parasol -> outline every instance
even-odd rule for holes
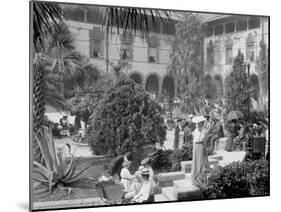
[[[234,111],[230,111],[227,116],[227,120],[231,121],[232,120],[236,120],[244,117],[243,113],[237,110],[232,110]]]

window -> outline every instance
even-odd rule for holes
[[[207,29],[207,36],[212,36],[213,34],[213,27],[211,26],[210,25]]]
[[[89,52],[90,57],[97,58],[99,58],[103,56],[103,44],[104,34],[102,30],[98,27],[95,26],[91,29],[93,30],[89,30],[89,34],[90,48],[90,54]]]
[[[207,65],[209,66],[213,66],[214,64],[214,47],[212,41],[210,41],[207,47]]]
[[[215,29],[214,34],[217,35],[223,34],[223,26],[221,23],[220,25],[216,25],[214,31]]]
[[[233,23],[227,23],[225,27],[225,33],[230,33],[235,31],[235,24]]]
[[[226,47],[225,58],[225,64],[227,65],[231,65],[232,63],[233,58],[232,57],[232,47]]]
[[[158,61],[158,47],[154,47],[150,46],[148,49],[148,62],[155,63],[159,62]]]
[[[92,52],[91,56],[95,58],[99,58],[103,56],[102,53],[102,40],[98,40],[94,39],[92,41]]]
[[[240,20],[242,21],[238,21],[236,24],[236,31],[240,31],[247,30],[247,20]]]
[[[250,62],[254,62],[255,57],[254,44],[252,43],[253,44],[248,44],[246,48],[246,59],[250,61]]]
[[[132,60],[133,58],[132,45],[126,44],[122,44],[121,51],[121,59],[124,60]]]
[[[260,18],[258,17],[252,17],[254,18],[250,18],[249,23],[249,29],[259,28],[260,26]]]

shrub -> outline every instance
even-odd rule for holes
[[[172,162],[170,156],[172,154],[172,150],[166,150],[162,148],[155,148],[151,154],[150,153],[151,165],[152,169],[156,171],[157,172],[167,172],[171,171],[172,166]]]
[[[185,161],[192,160],[192,156],[193,148],[192,144],[187,144],[189,145],[183,145],[181,149],[178,149],[174,150],[170,156],[170,157],[172,164],[172,171],[180,171],[181,169],[181,161]]]
[[[253,196],[262,195],[264,196],[269,195],[269,168],[267,160],[258,160],[260,161],[247,162],[237,163],[239,162],[234,162],[224,167],[218,167],[211,171],[210,175],[208,178],[206,185],[202,184],[197,184],[201,188],[202,194],[203,199],[229,198],[233,198]]]
[[[160,114],[160,106],[150,98],[144,89],[126,76],[120,76],[119,80],[112,86],[107,91],[93,113],[87,133],[89,143],[94,154],[99,155],[103,154],[114,157],[129,151],[134,152],[140,151],[145,144],[163,143],[166,133],[164,121]]]
[[[234,62],[233,69],[229,76],[227,76],[226,81],[226,99],[227,109],[228,111],[235,110],[239,110],[246,114],[249,112],[250,104],[250,95],[251,97],[250,88],[250,84],[248,78],[247,72],[246,71],[246,67],[244,62],[244,58],[243,54],[239,51],[237,56],[235,57]]]

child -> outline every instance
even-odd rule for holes
[[[124,187],[124,192],[126,193],[130,191],[132,184],[132,180],[133,182],[134,175],[131,175],[129,169],[131,162],[127,160],[125,160],[122,165],[123,167],[120,174],[121,179],[121,183]]]
[[[152,190],[152,183],[149,179],[150,176],[149,171],[149,170],[145,168],[142,168],[141,171],[142,180],[143,180],[142,186],[140,190],[134,197],[132,200],[134,202],[141,203],[154,202],[154,196]]]

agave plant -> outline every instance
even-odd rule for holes
[[[83,173],[91,167],[89,166],[76,173],[77,167],[79,163],[79,158],[75,160],[73,155],[71,155],[70,160],[66,160],[66,155],[64,151],[56,149],[51,131],[48,127],[44,127],[35,135],[35,139],[40,149],[42,157],[41,162],[33,161],[34,168],[33,172],[35,175],[33,179],[38,182],[48,186],[49,190],[49,193],[51,193],[53,187],[57,187],[63,190],[68,190],[69,194],[71,190],[68,186],[73,183],[80,179]],[[66,144],[69,149],[69,155],[71,151],[70,145]]]

